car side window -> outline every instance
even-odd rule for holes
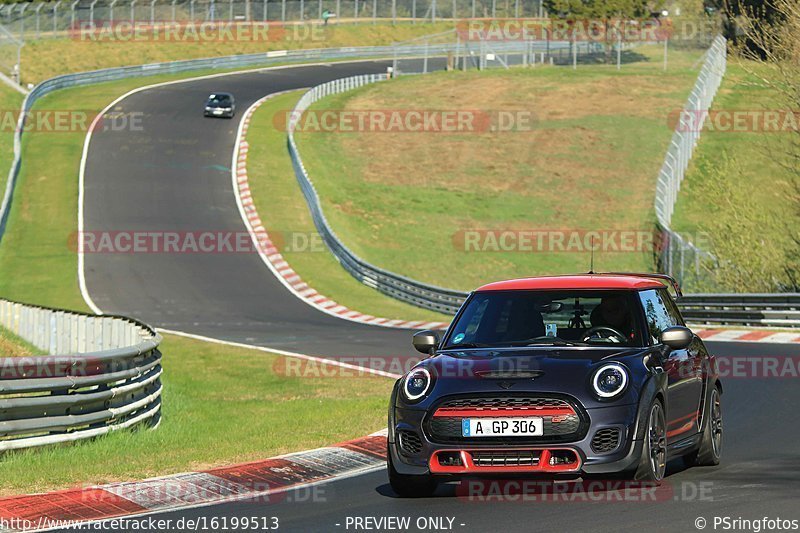
[[[670,311],[668,301],[672,303],[670,297],[665,291],[655,290],[640,291],[640,297],[645,316],[649,334],[653,343],[658,343],[662,332],[669,327],[681,324],[680,318],[673,315]]]
[[[662,299],[670,316],[672,321],[672,325],[676,325],[685,326],[685,323],[679,310],[675,302],[666,289],[661,291]]]

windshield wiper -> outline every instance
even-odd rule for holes
[[[548,342],[536,342],[524,345],[527,346],[535,346],[539,345],[552,346],[585,346],[585,343],[578,343],[570,341],[561,340],[555,340]]]
[[[465,348],[469,349],[474,348],[487,348],[491,346],[487,344],[475,343],[461,343],[463,344],[449,345],[443,349],[458,349]]]
[[[579,343],[558,338],[549,338],[547,339],[543,339],[532,342],[528,341],[524,341],[515,343],[511,343],[510,346],[522,346],[526,347],[533,346],[586,346],[586,343]]]

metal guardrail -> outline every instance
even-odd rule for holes
[[[360,282],[392,297],[413,305],[451,315],[455,314],[466,296],[466,292],[431,285],[382,269],[358,257],[337,237],[323,213],[318,195],[299,154],[294,137],[297,122],[310,105],[323,97],[352,90],[367,84],[379,82],[387,79],[386,74],[356,76],[332,81],[312,88],[300,99],[293,110],[288,126],[287,145],[298,182],[311,212],[314,223],[323,240],[341,265]],[[591,55],[597,53],[597,47],[590,43],[583,43],[582,49],[567,41],[508,41],[504,42],[492,42],[486,47],[482,41],[477,66],[486,69],[489,65],[483,56],[489,53],[494,55],[515,56],[525,65],[534,54],[547,53],[550,58],[553,53],[567,51],[571,54]],[[398,66],[398,57],[413,58],[453,55],[453,66],[459,66],[459,54],[464,57],[463,66],[467,66],[466,57],[475,57],[464,43],[455,42],[451,43],[428,43],[393,47],[394,73],[429,73],[427,60],[414,65],[415,70]],[[500,61],[499,65],[507,66],[508,61]]]
[[[296,126],[302,115],[313,103],[327,96],[352,90],[367,84],[385,81],[386,75],[364,75],[336,80],[314,87],[304,94],[294,108],[288,126],[287,146],[300,187],[311,212],[315,225],[323,240],[341,265],[355,278],[366,285],[397,299],[417,306],[451,315],[455,314],[468,293],[427,284],[393,273],[371,264],[354,254],[337,236],[328,223],[321,206],[319,197],[300,156],[294,136]],[[800,295],[788,294],[744,294],[730,295],[696,294],[683,296],[679,304],[688,322],[703,324],[800,327]],[[686,109],[690,111],[707,110],[720,83],[724,71],[726,44],[722,37],[716,37],[706,56],[706,61]],[[662,176],[669,177],[671,181],[665,184],[660,179],[656,202],[658,211],[674,204],[680,181],[677,174],[662,172]],[[699,127],[693,136],[683,136],[677,131],[677,145],[674,136],[672,146],[677,146],[682,157],[681,178],[699,134]],[[513,47],[513,43],[492,43],[505,52],[525,53]],[[540,50],[528,42],[529,50]],[[669,168],[678,169],[677,165],[670,164]],[[668,155],[668,164],[674,156]],[[433,45],[428,44],[429,49],[433,51]]]
[[[130,318],[114,316],[99,316],[28,305],[0,299],[0,325],[50,355],[15,357],[0,357],[0,451],[34,447],[89,438],[140,424],[156,426],[160,419],[161,397],[161,354],[158,347],[162,337],[148,326]]]
[[[319,197],[302,161],[295,141],[294,134],[298,121],[306,110],[316,101],[327,96],[344,92],[369,84],[387,80],[386,74],[355,76],[336,80],[313,87],[301,97],[292,112],[287,126],[288,134],[287,145],[298,182],[308,205],[315,225],[323,240],[340,264],[354,277],[362,283],[396,299],[424,308],[452,315],[457,311],[466,296],[464,292],[430,285],[393,273],[370,264],[357,256],[338,238],[328,223],[321,206]]]
[[[770,327],[800,327],[800,294],[796,293],[772,294],[699,294],[685,295],[678,303],[687,322],[700,324],[723,325],[740,325]]]
[[[444,55],[455,50],[457,44],[439,44],[429,49],[423,45],[357,47],[292,50],[168,62],[106,69],[58,76],[44,81],[32,89],[23,102],[14,137],[14,155],[0,209],[0,242],[4,234],[15,185],[21,162],[21,137],[27,115],[37,100],[54,91],[66,88],[131,78],[205,70],[231,70],[264,67],[276,64],[353,59],[413,57]]]
[[[699,281],[703,273],[702,262],[714,259],[708,251],[703,250],[671,229],[671,220],[681,185],[712,103],[726,70],[727,58],[727,43],[724,37],[718,35],[707,52],[700,74],[680,115],[663,164],[660,170],[656,186],[655,209],[657,222],[664,234],[664,241],[660,251],[659,262],[663,271],[674,277],[683,285]]]

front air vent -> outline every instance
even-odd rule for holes
[[[620,430],[617,428],[605,428],[597,431],[593,437],[591,443],[591,447],[594,452],[599,454],[608,453],[618,448],[620,437]]]
[[[401,451],[406,455],[414,455],[419,453],[422,449],[422,442],[418,434],[415,432],[407,430],[400,430],[398,433],[398,437]]]

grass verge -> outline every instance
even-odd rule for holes
[[[274,126],[276,116],[293,107],[304,91],[296,91],[267,100],[254,114],[248,130],[250,149],[248,153],[248,180],[260,217],[268,232],[274,236],[285,235],[317,235],[306,203],[297,183],[286,147],[286,132]],[[448,321],[451,317],[420,309],[390,298],[358,282],[343,269],[323,244],[319,243],[293,252],[290,246],[284,246],[281,252],[292,267],[308,284],[319,292],[352,309],[379,317]]]
[[[0,357],[15,357],[37,355],[43,354],[43,351],[37,348],[28,342],[4,328],[0,327]]]
[[[139,479],[267,458],[275,455],[322,446],[365,435],[385,426],[385,408],[392,384],[392,380],[370,376],[308,377],[287,371],[283,357],[252,350],[229,347],[167,335],[162,345],[164,370],[163,419],[157,431],[122,431],[100,438],[68,445],[8,453],[0,457],[3,479],[0,496],[43,491],[100,483]]]
[[[0,82],[0,97],[3,101],[2,120],[0,127],[0,158],[0,203],[4,194],[11,163],[13,159],[13,149],[14,129],[19,112],[24,96],[17,91]]]
[[[36,41],[27,41],[22,51],[22,74],[24,83],[38,83],[55,75],[113,67],[189,59],[258,53],[276,50],[354,46],[378,46],[452,29],[453,23],[396,24],[382,22],[377,24],[331,25],[323,29],[317,24],[303,26],[296,33],[291,25],[270,34],[267,41],[259,39],[226,40],[224,44],[200,40],[155,40],[144,37],[137,40],[119,38],[81,39],[79,35],[72,39],[44,39]]]
[[[797,290],[798,279],[792,281],[786,272],[800,272],[798,249],[800,220],[797,169],[790,170],[793,163],[788,154],[798,148],[796,130],[759,132],[757,127],[714,127],[712,123],[705,128],[698,143],[692,162],[682,185],[672,222],[677,231],[698,237],[719,258],[719,264],[709,269],[706,284],[698,290],[733,292],[763,292]],[[779,110],[785,107],[774,92],[763,84],[755,74],[768,75],[768,71],[754,64],[731,62],[713,105],[713,111],[720,114],[735,111],[755,112]]]
[[[362,436],[385,425],[385,406],[392,380],[369,377],[314,377],[285,375],[283,357],[258,351],[228,347],[167,335],[162,346],[165,388],[163,422],[157,431],[125,431],[81,443],[8,453],[0,456],[4,482],[0,490],[2,496],[162,475],[258,459]],[[77,285],[77,262],[69,237],[76,229],[78,169],[85,132],[25,133],[23,141],[24,159],[6,234],[0,247],[0,294],[13,299],[52,306],[86,309]],[[59,91],[37,102],[37,109],[68,109],[71,102],[80,101],[85,111],[100,110],[119,95],[139,85],[202,74],[188,74],[115,82]]]
[[[580,66],[577,70],[555,67],[434,74],[401,78],[321,100],[312,110],[478,110],[494,117],[501,111],[532,111],[535,125],[506,132],[497,131],[428,133],[359,131],[329,133],[303,132],[297,135],[298,146],[322,200],[326,215],[340,237],[361,257],[383,268],[438,285],[468,290],[487,281],[528,275],[588,271],[591,259],[586,242],[565,251],[550,253],[550,242],[529,252],[513,245],[509,251],[491,251],[491,242],[481,241],[467,252],[463,244],[465,230],[555,231],[567,238],[584,238],[588,230],[600,230],[650,233],[654,225],[653,200],[657,173],[672,133],[667,117],[682,107],[698,74],[699,51],[671,51],[669,71],[662,71],[661,48],[638,48],[639,62],[624,65],[620,72],[609,66]],[[652,270],[652,252],[636,245],[630,252],[600,251],[595,254],[595,270]]]

